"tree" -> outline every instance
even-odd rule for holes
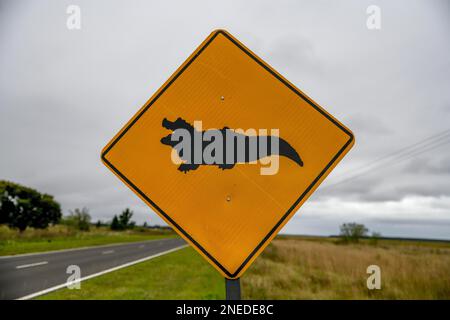
[[[89,231],[90,227],[90,225],[91,217],[87,208],[83,207],[81,210],[77,208],[72,211],[71,209],[69,216],[65,219],[66,224],[73,226],[78,229],[82,231]]]
[[[126,208],[118,217],[115,215],[111,223],[111,229],[114,230],[124,230],[128,228],[132,228],[136,225],[135,224],[131,219],[133,215],[133,211],[132,211],[128,208]]]
[[[124,229],[128,228],[130,226],[130,222],[133,215],[133,211],[132,211],[128,208],[126,208],[121,214],[119,217],[119,222],[120,224],[123,228]]]
[[[54,224],[58,223],[62,215],[59,203],[54,200],[53,196],[46,194],[42,194],[35,190],[12,182],[0,180],[0,224],[7,224],[11,227],[24,231],[27,227],[42,228],[47,228],[49,224]]]
[[[358,242],[360,238],[366,236],[369,230],[362,224],[352,223],[345,223],[340,226],[340,236],[344,241],[345,242],[354,242],[354,243]]]
[[[111,230],[121,230],[121,226],[119,222],[119,218],[118,220],[117,215],[114,215],[113,220],[112,218],[111,227],[110,225]]]

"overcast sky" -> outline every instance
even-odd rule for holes
[[[336,169],[287,225],[282,232],[326,235],[338,233],[340,223],[353,221],[362,223],[386,236],[450,238],[450,142],[450,97],[450,1],[410,1],[241,1],[40,1],[0,0],[0,178],[20,183],[54,195],[61,204],[65,213],[76,207],[88,207],[94,220],[109,220],[127,206],[134,210],[137,223],[164,224],[161,220],[100,162],[99,154],[103,146],[164,82],[213,29],[225,28],[297,86],[354,131],[357,143]],[[72,3],[81,7],[81,30],[68,30],[66,7]],[[368,6],[374,4],[381,8],[381,30],[369,30],[366,25]],[[401,150],[416,143],[415,148]],[[391,157],[384,156],[399,152]]]

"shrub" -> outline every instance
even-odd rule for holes
[[[90,227],[90,225],[91,217],[87,208],[82,208],[81,210],[77,208],[75,210],[71,210],[69,216],[66,217],[63,221],[63,223],[69,226],[71,226],[79,230],[84,231],[89,231]]]

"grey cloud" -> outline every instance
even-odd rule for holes
[[[321,62],[314,49],[313,42],[309,39],[301,35],[287,35],[265,45],[266,46],[267,55],[274,66],[283,69],[288,69],[290,73],[302,74],[306,74],[309,76],[319,77],[321,72]]]
[[[444,154],[440,156],[438,151],[435,156],[429,157],[423,156],[415,158],[410,161],[404,166],[403,171],[409,173],[428,174],[441,176],[450,174],[450,154],[446,154],[444,149]],[[447,146],[447,148],[450,147],[450,142]],[[442,147],[445,148],[446,146]]]
[[[386,136],[393,133],[392,129],[391,129],[384,123],[382,119],[369,116],[362,113],[356,113],[350,117],[348,121],[348,126],[351,126],[353,132],[358,134],[358,137],[362,135]]]

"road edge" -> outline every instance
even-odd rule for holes
[[[14,300],[28,300],[63,288],[86,280],[106,274],[127,267],[146,261],[168,254],[188,247],[189,245],[185,244],[178,247],[161,252],[156,254],[127,263],[111,268],[102,271],[86,276],[74,281],[68,282],[39,291],[16,299]]]

